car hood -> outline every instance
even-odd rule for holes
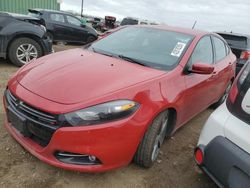
[[[166,73],[165,72],[135,64],[119,59],[106,56],[85,50],[79,48],[79,49],[70,50],[57,53],[43,57],[27,65],[18,72],[17,77],[17,81],[25,88],[35,94],[52,101],[63,104],[74,104],[103,96],[124,88],[134,85],[159,76]]]

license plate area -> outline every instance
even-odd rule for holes
[[[29,137],[31,135],[28,130],[27,127],[27,122],[26,118],[23,117],[14,112],[10,107],[8,107],[7,112],[8,121],[10,122],[13,127],[26,137]]]

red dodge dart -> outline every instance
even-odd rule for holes
[[[4,95],[4,103],[7,117],[5,122],[5,126],[9,133],[27,150],[41,160],[49,164],[66,169],[87,172],[97,172],[109,170],[127,165],[132,161],[144,167],[150,167],[157,158],[165,138],[170,136],[179,128],[196,115],[211,105],[217,106],[223,102],[227,96],[235,75],[235,63],[236,59],[225,41],[216,34],[195,30],[163,26],[132,26],[121,29],[83,49],[76,49],[60,52],[37,59],[21,68],[10,80]]]

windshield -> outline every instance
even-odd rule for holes
[[[100,53],[111,56],[120,57],[125,57],[127,59],[133,60],[133,62],[138,62],[138,64],[143,64],[150,67],[162,70],[171,70],[176,67],[182,55],[192,39],[193,39],[193,36],[180,33],[153,28],[141,27],[127,27],[116,32],[92,44],[89,49],[94,51]]]

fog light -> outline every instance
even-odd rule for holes
[[[195,160],[198,165],[201,165],[202,164],[204,159],[203,150],[200,148],[198,146],[195,150]]]
[[[96,157],[91,155],[89,156],[89,160],[93,162],[96,161]]]
[[[56,158],[60,161],[64,163],[80,165],[96,165],[101,164],[101,162],[96,156],[90,155],[81,154],[66,152],[56,152],[55,155]]]

